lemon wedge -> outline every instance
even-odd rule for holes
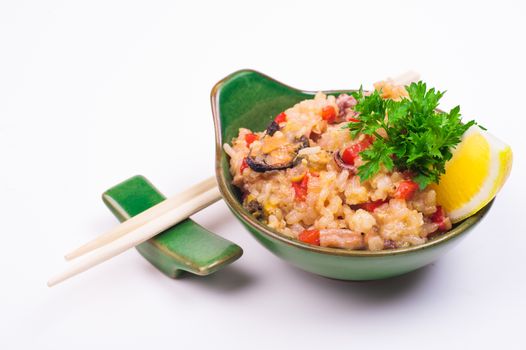
[[[512,164],[512,152],[509,146],[492,135],[476,126],[472,126],[464,134],[461,141],[453,151],[453,157],[446,163],[445,172],[441,177],[439,184],[431,185],[437,193],[437,202],[445,209],[453,223],[460,221],[474,214],[492,200],[505,182],[511,170]]]

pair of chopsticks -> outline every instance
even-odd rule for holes
[[[46,284],[51,287],[87,270],[151,238],[174,225],[180,222],[202,209],[219,200],[221,195],[214,177],[193,186],[180,194],[176,195],[125,221],[106,233],[65,255],[65,259],[71,262],[64,271],[52,277]],[[407,85],[419,79],[419,73],[409,71],[393,79],[388,79],[398,85]]]
[[[71,262],[65,270],[48,280],[47,285],[51,287],[87,270],[151,238],[174,225],[180,222],[202,209],[219,200],[221,196],[215,178],[212,177],[193,186],[179,194],[169,198],[141,213],[125,221],[109,231],[65,255],[65,259]]]

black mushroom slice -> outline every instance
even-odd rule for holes
[[[246,201],[245,206],[246,209],[257,219],[261,218],[263,215],[263,207],[257,200],[253,199],[249,201]]]
[[[307,137],[303,136],[294,141],[269,154],[262,153],[258,154],[252,154],[252,150],[249,154],[246,159],[247,164],[253,171],[262,173],[264,172],[278,170],[284,170],[298,165],[301,161],[301,157],[298,157],[298,152],[304,148],[309,147],[309,141]],[[264,143],[264,138],[262,140]]]
[[[280,128],[279,124],[275,121],[272,121],[269,125],[266,130],[266,134],[270,136],[273,136],[275,132],[279,130]]]
[[[350,173],[354,175],[357,174],[358,171],[356,166],[347,164],[342,159],[339,151],[335,151],[337,152],[334,152],[334,160],[337,165],[341,170],[345,169],[349,171]]]

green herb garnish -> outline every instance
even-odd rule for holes
[[[414,181],[418,183],[421,189],[432,183],[438,183],[440,177],[445,171],[445,164],[452,156],[451,149],[461,141],[461,137],[468,128],[476,124],[473,120],[463,124],[461,121],[460,106],[455,107],[448,113],[436,111],[443,93],[432,88],[428,90],[425,83],[417,82],[406,87],[409,97],[398,101],[382,98],[379,91],[375,91],[366,96],[361,88],[351,95],[358,101],[354,111],[359,113],[358,121],[349,123],[345,128],[350,129],[353,139],[360,133],[377,137],[371,147],[359,153],[365,163],[358,168],[358,174],[362,181],[370,179],[384,166],[389,172],[395,168],[402,171],[409,171],[415,174]],[[387,137],[383,137],[379,132],[380,128],[384,130]]]

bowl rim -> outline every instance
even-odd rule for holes
[[[431,240],[423,244],[411,247],[377,251],[361,250],[349,250],[345,249],[316,246],[304,243],[284,235],[270,228],[257,220],[243,207],[234,194],[228,188],[226,179],[223,175],[221,160],[224,151],[222,146],[223,142],[221,132],[221,121],[219,109],[219,98],[223,85],[231,79],[239,75],[250,73],[254,73],[259,75],[266,79],[273,81],[299,93],[314,95],[316,91],[301,90],[290,86],[255,70],[249,69],[243,69],[234,72],[217,82],[212,89],[210,96],[214,123],[215,143],[215,170],[217,183],[224,200],[233,212],[238,216],[247,224],[262,234],[286,244],[304,250],[319,253],[338,256],[365,257],[381,257],[406,254],[432,248],[459,236],[473,226],[479,223],[493,205],[494,199],[484,206],[477,212],[471,216],[463,220],[450,230]],[[328,94],[351,92],[356,90],[341,89],[343,90],[324,90],[323,93]]]

